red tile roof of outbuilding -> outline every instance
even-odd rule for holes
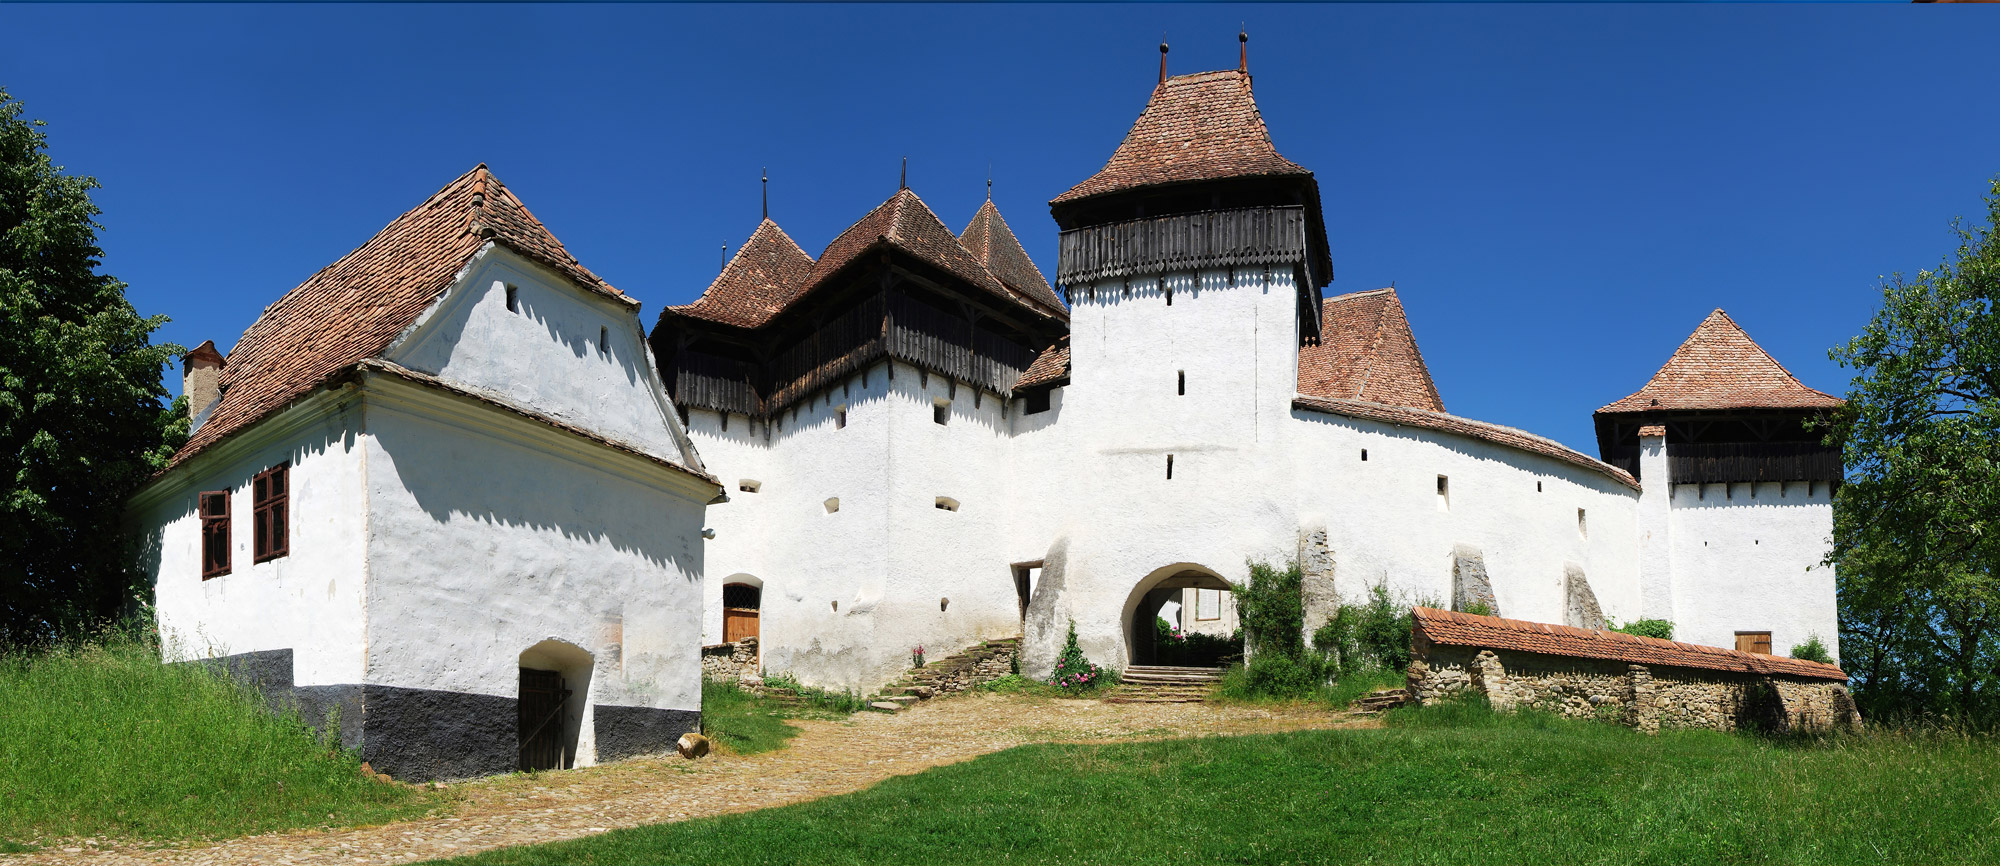
[[[1722,309],[1716,309],[1706,318],[1642,389],[1599,409],[1597,413],[1764,408],[1826,409],[1841,405],[1841,399],[1806,386],[1754,342]]]
[[[454,180],[422,204],[396,218],[363,245],[324,268],[266,308],[228,354],[221,378],[223,393],[213,412],[170,462],[175,465],[291,403],[332,376],[382,352],[429,307],[487,242],[502,244],[564,276],[583,289],[636,308],[639,304],[584,268],[527,208],[482,164]]]
[[[1301,394],[1332,399],[1359,400],[1444,414],[1445,408],[1417,345],[1400,301],[1392,287],[1326,299],[1322,305],[1321,341],[1318,345],[1302,347],[1299,352],[1298,390]]]
[[[1309,171],[1277,154],[1255,101],[1248,73],[1237,69],[1171,77],[1157,86],[1144,110],[1102,170],[1050,201],[1055,205],[1146,186],[1242,177],[1273,176],[1311,176]]]
[[[1041,353],[1013,386],[1017,390],[1052,383],[1067,378],[1070,372],[1070,336],[1065,334]]]
[[[1627,634],[1599,629],[1588,629],[1417,607],[1413,610],[1416,632],[1433,643],[1471,648],[1518,651],[1549,655],[1599,659],[1637,664],[1696,668],[1765,675],[1773,674],[1846,681],[1847,676],[1835,665]]]

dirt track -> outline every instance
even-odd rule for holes
[[[864,713],[844,721],[794,721],[803,731],[784,749],[756,756],[713,756],[692,761],[673,756],[644,757],[600,767],[531,776],[498,777],[454,786],[462,801],[447,817],[344,830],[278,833],[171,848],[129,846],[54,848],[0,858],[0,866],[50,863],[301,864],[403,863],[466,854],[493,848],[575,838],[619,828],[767,808],[860,790],[880,781],[1023,744],[1042,742],[1093,742],[1257,733],[1357,725],[1347,717],[1308,708],[1223,707],[1199,704],[1124,704],[984,695],[933,700],[896,715]]]

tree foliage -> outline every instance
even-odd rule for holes
[[[88,196],[96,180],[67,174],[50,160],[41,121],[24,121],[22,104],[0,89],[0,643],[29,643],[84,629],[115,616],[131,597],[135,584],[127,546],[118,542],[118,524],[125,497],[164,460],[185,433],[185,414],[175,417],[162,404],[161,368],[183,349],[172,344],[152,345],[151,335],[167,318],[139,316],[124,295],[125,284],[99,272],[98,210]]]
[[[1953,222],[1958,248],[1936,268],[1885,281],[1882,306],[1864,332],[1829,355],[1858,373],[1831,432],[1842,441],[1849,478],[1836,499],[1834,545],[1827,561],[1838,567],[1844,668],[1853,676],[1862,710],[1879,715],[1942,714],[1989,722],[2000,718],[2000,319],[1994,306],[2000,294],[2000,179],[1995,179],[1987,196],[1988,220],[1982,227]]]

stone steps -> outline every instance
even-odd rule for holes
[[[869,705],[871,709],[894,712],[922,700],[965,687],[964,679],[974,675],[981,666],[1003,656],[1018,653],[1020,637],[984,641],[943,659],[929,662],[923,667],[910,669],[897,681],[879,690]]]
[[[1131,665],[1121,674],[1121,684],[1103,699],[1105,703],[1193,703],[1205,701],[1221,681],[1221,669],[1200,667]]]
[[[1372,715],[1411,703],[1411,697],[1408,689],[1378,689],[1352,702],[1349,713],[1357,715]]]

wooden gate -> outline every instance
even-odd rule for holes
[[[560,672],[521,668],[518,708],[518,725],[520,769],[526,771],[565,768],[563,734],[565,723],[562,717],[570,692]]]

